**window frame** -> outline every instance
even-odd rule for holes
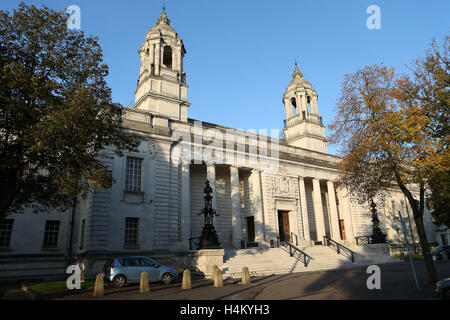
[[[124,178],[123,189],[125,193],[144,193],[144,187],[145,187],[143,178],[145,175],[145,160],[143,157],[134,155],[127,155],[125,156],[124,167]],[[131,188],[127,187],[129,186],[128,180],[129,174],[128,168],[129,170],[129,164],[128,160],[130,159],[139,160],[140,162],[140,172],[138,184],[139,188],[138,190],[134,189],[136,182],[134,179],[136,176],[134,171],[131,178],[132,179]]]
[[[11,242],[12,234],[14,226],[14,219],[9,219],[5,218],[0,220],[0,249],[10,249],[11,247]],[[2,245],[4,240],[7,245]],[[6,226],[4,230],[3,227]]]
[[[61,220],[45,220],[44,233],[43,238],[42,249],[47,250],[58,249],[59,240],[60,232]],[[50,226],[50,224],[56,224],[57,228],[55,230],[54,226]],[[53,243],[56,245],[48,245],[50,244],[48,243],[53,244]],[[52,227],[52,229],[49,228]]]
[[[124,248],[139,248],[140,243],[139,239],[140,233],[139,231],[140,219],[139,217],[125,217],[124,234],[124,240],[123,244]],[[135,226],[131,226],[127,225],[127,221],[128,222],[132,223],[131,219],[132,219],[136,222]],[[129,241],[131,237],[135,237],[135,241],[131,242]],[[131,233],[130,235],[130,230],[135,232],[135,236]]]

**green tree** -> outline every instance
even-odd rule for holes
[[[444,114],[448,108],[448,86],[429,82],[429,90],[424,90],[423,85],[415,74],[412,79],[406,75],[396,76],[393,68],[374,65],[359,70],[353,74],[345,75],[340,98],[336,109],[338,113],[329,127],[332,133],[330,141],[341,144],[342,160],[339,166],[344,186],[362,203],[376,197],[383,199],[396,186],[402,191],[411,206],[430,282],[434,283],[438,280],[425,231],[423,219],[425,203],[425,192],[430,183],[432,176],[439,177],[449,170],[448,132],[445,131]],[[448,56],[443,58],[447,65],[445,71],[448,76]],[[418,71],[417,67],[412,69]]]
[[[111,174],[100,160],[101,152],[106,147],[112,147],[119,156],[123,150],[136,150],[138,142],[134,136],[126,133],[122,128],[122,106],[111,101],[111,91],[105,80],[109,70],[102,60],[102,52],[97,38],[85,36],[82,31],[72,31],[67,28],[68,14],[54,11],[46,7],[38,8],[21,3],[11,16],[7,11],[0,11],[0,219],[11,212],[21,212],[27,205],[39,211],[56,208],[66,209],[77,195],[86,195],[92,183],[107,189],[113,182]]]

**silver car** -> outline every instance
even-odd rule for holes
[[[149,282],[157,282],[161,281],[165,284],[169,284],[177,280],[177,271],[169,266],[162,265],[148,257],[142,256],[130,256],[126,257],[119,257],[111,259],[104,265],[103,269],[105,276],[105,280],[112,283],[116,287],[123,287],[125,284],[140,283],[141,272],[145,271],[148,272]]]

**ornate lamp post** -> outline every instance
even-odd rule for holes
[[[380,228],[379,225],[380,222],[377,215],[376,205],[373,200],[374,199],[371,199],[371,203],[370,205],[372,209],[371,208],[372,216],[372,221],[373,227],[372,225],[373,231],[371,237],[371,243],[375,244],[382,243],[386,243],[386,234],[383,233]]]
[[[198,249],[220,249],[220,245],[216,231],[213,225],[213,219],[214,215],[219,216],[216,212],[212,205],[212,195],[211,197],[212,189],[207,179],[205,184],[204,193],[206,194],[204,198],[205,200],[205,206],[198,215],[204,214],[204,226],[199,240],[199,244]]]

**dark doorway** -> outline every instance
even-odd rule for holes
[[[290,242],[290,236],[289,217],[289,212],[287,211],[278,211],[279,232],[280,239],[281,241]]]
[[[247,226],[248,242],[254,242],[255,240],[255,232],[254,217],[252,216],[246,218],[247,222]]]

